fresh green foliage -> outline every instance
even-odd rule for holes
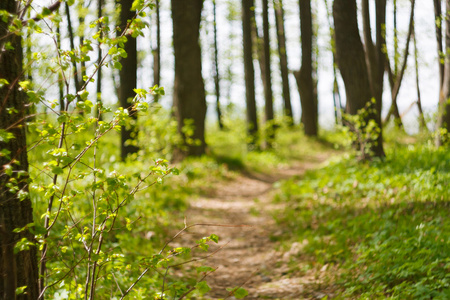
[[[347,144],[353,146],[359,159],[364,160],[371,158],[374,155],[373,148],[376,144],[380,133],[380,129],[375,119],[377,113],[374,107],[375,105],[375,100],[373,97],[372,100],[366,104],[366,106],[358,111],[358,113],[353,115],[349,114],[343,114],[343,124],[345,125],[340,127],[347,137]]]
[[[154,5],[149,1],[137,0],[132,4],[137,13],[123,29],[110,27],[111,21],[106,17],[92,21],[88,29],[83,24],[79,26],[79,35],[90,29],[90,34],[84,36],[83,43],[74,49],[64,50],[58,41],[61,16],[46,8],[36,19],[46,18],[46,28],[41,28],[32,20],[23,22],[14,16],[0,12],[2,18],[11,18],[10,33],[29,32],[33,39],[50,38],[57,49],[41,49],[40,45],[33,47],[37,51],[30,53],[26,68],[39,61],[37,81],[25,80],[17,82],[35,111],[45,112],[28,119],[27,128],[29,171],[30,177],[28,189],[20,189],[17,179],[28,174],[19,172],[8,183],[8,188],[21,200],[30,198],[33,204],[34,222],[15,229],[14,233],[29,231],[35,236],[33,240],[21,239],[14,246],[15,253],[35,247],[39,250],[40,285],[46,298],[63,299],[95,298],[100,299],[121,299],[127,296],[139,299],[161,299],[186,298],[191,293],[199,295],[210,291],[204,278],[215,269],[204,266],[199,272],[202,277],[182,280],[171,275],[171,269],[198,260],[192,250],[208,251],[209,243],[218,243],[219,237],[214,234],[184,247],[174,247],[163,242],[171,237],[169,232],[180,226],[175,220],[183,220],[181,213],[186,206],[186,195],[197,190],[184,171],[178,179],[171,177],[181,172],[167,162],[180,139],[169,113],[151,102],[153,95],[164,96],[164,88],[156,86],[146,89],[134,89],[136,94],[129,107],[114,107],[109,103],[99,103],[94,114],[94,101],[98,98],[89,91],[99,68],[121,69],[120,60],[128,55],[123,48],[128,39],[142,35],[146,24],[140,17],[146,17],[145,9]],[[145,145],[140,152],[124,161],[119,161],[119,132],[131,123],[133,114],[139,114],[143,117],[137,125],[145,129],[134,143]],[[74,91],[71,80],[74,64],[89,63],[96,53],[93,45],[101,44],[107,55],[84,71],[82,87]],[[47,81],[60,81],[60,99],[52,99],[54,93],[43,84]],[[0,140],[5,143],[15,137],[3,128],[0,132]],[[78,17],[84,19],[88,13],[87,8],[77,4],[76,10]],[[13,160],[1,169],[11,178],[12,171],[11,164],[18,163]],[[10,158],[11,152],[2,148],[0,155]],[[17,294],[24,293],[26,287],[17,287]],[[213,173],[202,165],[205,174]],[[8,84],[7,80],[1,79],[0,85]],[[5,107],[11,113],[16,113],[14,109]]]
[[[319,270],[326,265],[339,272],[327,275],[331,278],[336,277],[335,288],[342,298],[383,299],[387,298],[404,299],[447,299],[450,295],[450,202],[450,150],[442,148],[437,149],[430,145],[408,145],[390,150],[385,161],[374,161],[370,163],[356,163],[353,157],[337,160],[316,171],[308,172],[302,180],[291,180],[281,183],[281,192],[277,195],[276,201],[289,202],[288,210],[274,214],[278,222],[285,225],[288,231],[284,237],[300,241],[303,246],[302,261],[307,261],[310,267]]]

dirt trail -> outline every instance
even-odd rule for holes
[[[242,285],[250,294],[244,299],[306,299],[323,298],[324,294],[312,291],[312,286],[317,286],[317,277],[304,275],[298,278],[292,278],[292,274],[288,274],[289,253],[283,253],[276,251],[278,243],[271,240],[270,236],[276,236],[280,230],[271,215],[275,208],[280,208],[281,203],[276,205],[272,203],[274,192],[273,183],[281,179],[286,179],[296,175],[301,175],[308,169],[314,168],[327,157],[315,157],[306,162],[282,169],[277,170],[269,175],[263,174],[243,174],[227,182],[216,185],[209,195],[193,200],[186,214],[189,224],[200,223],[231,224],[235,225],[244,224],[253,226],[244,228],[210,227],[195,227],[179,239],[180,245],[213,233],[220,237],[219,245],[228,244],[214,255],[208,258],[203,264],[219,268],[205,279],[213,289],[204,298],[209,299],[227,298],[229,292],[225,289]],[[235,299],[233,296],[226,299]]]

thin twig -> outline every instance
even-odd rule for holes
[[[165,244],[159,253],[160,254],[163,252],[168,245],[170,243],[174,240],[182,233],[190,228],[191,228],[195,226],[202,226],[221,227],[238,228],[247,227],[251,228],[254,226],[250,225],[231,225],[223,224],[203,223],[198,223],[187,226],[186,227],[186,223],[185,222],[185,227],[181,230],[167,242]]]
[[[193,286],[193,287],[180,296],[181,297],[177,300],[181,300],[189,294],[196,289],[196,286]],[[210,271],[210,272],[205,273],[205,275],[197,282],[200,282],[204,280],[207,276],[214,272],[219,268],[217,266],[215,269]]]

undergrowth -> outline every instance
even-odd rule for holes
[[[310,268],[318,270],[334,270],[325,274],[328,279],[325,283],[335,292],[335,298],[386,299],[450,299],[450,209],[450,151],[445,148],[437,149],[429,144],[388,148],[387,159],[359,164],[353,157],[345,157],[331,162],[321,169],[310,171],[301,179],[293,179],[280,183],[280,191],[274,201],[289,203],[285,211],[273,213],[277,222],[285,227],[285,233],[280,238],[287,244],[299,241],[303,248],[298,257],[291,260],[292,265],[305,260]],[[290,271],[303,272],[302,267],[294,268]]]

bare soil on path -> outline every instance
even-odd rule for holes
[[[177,241],[181,244],[192,243],[193,239],[198,239],[211,234],[216,234],[220,237],[219,245],[215,247],[211,246],[210,252],[222,246],[224,247],[201,263],[218,269],[205,278],[212,289],[204,298],[209,299],[236,299],[228,293],[227,288],[242,286],[250,293],[245,299],[320,299],[330,293],[320,290],[321,278],[316,272],[308,272],[297,275],[289,271],[289,265],[293,258],[298,256],[301,247],[298,242],[290,250],[282,252],[278,249],[279,243],[273,237],[281,235],[283,229],[274,221],[273,213],[284,208],[284,203],[274,204],[272,200],[276,191],[273,184],[280,180],[303,175],[305,171],[316,167],[329,156],[323,155],[312,157],[306,161],[274,170],[269,174],[243,173],[228,181],[218,183],[204,196],[191,200],[189,208],[186,213],[188,225],[202,223],[232,225],[248,225],[252,227],[224,227],[196,226],[192,228]]]

